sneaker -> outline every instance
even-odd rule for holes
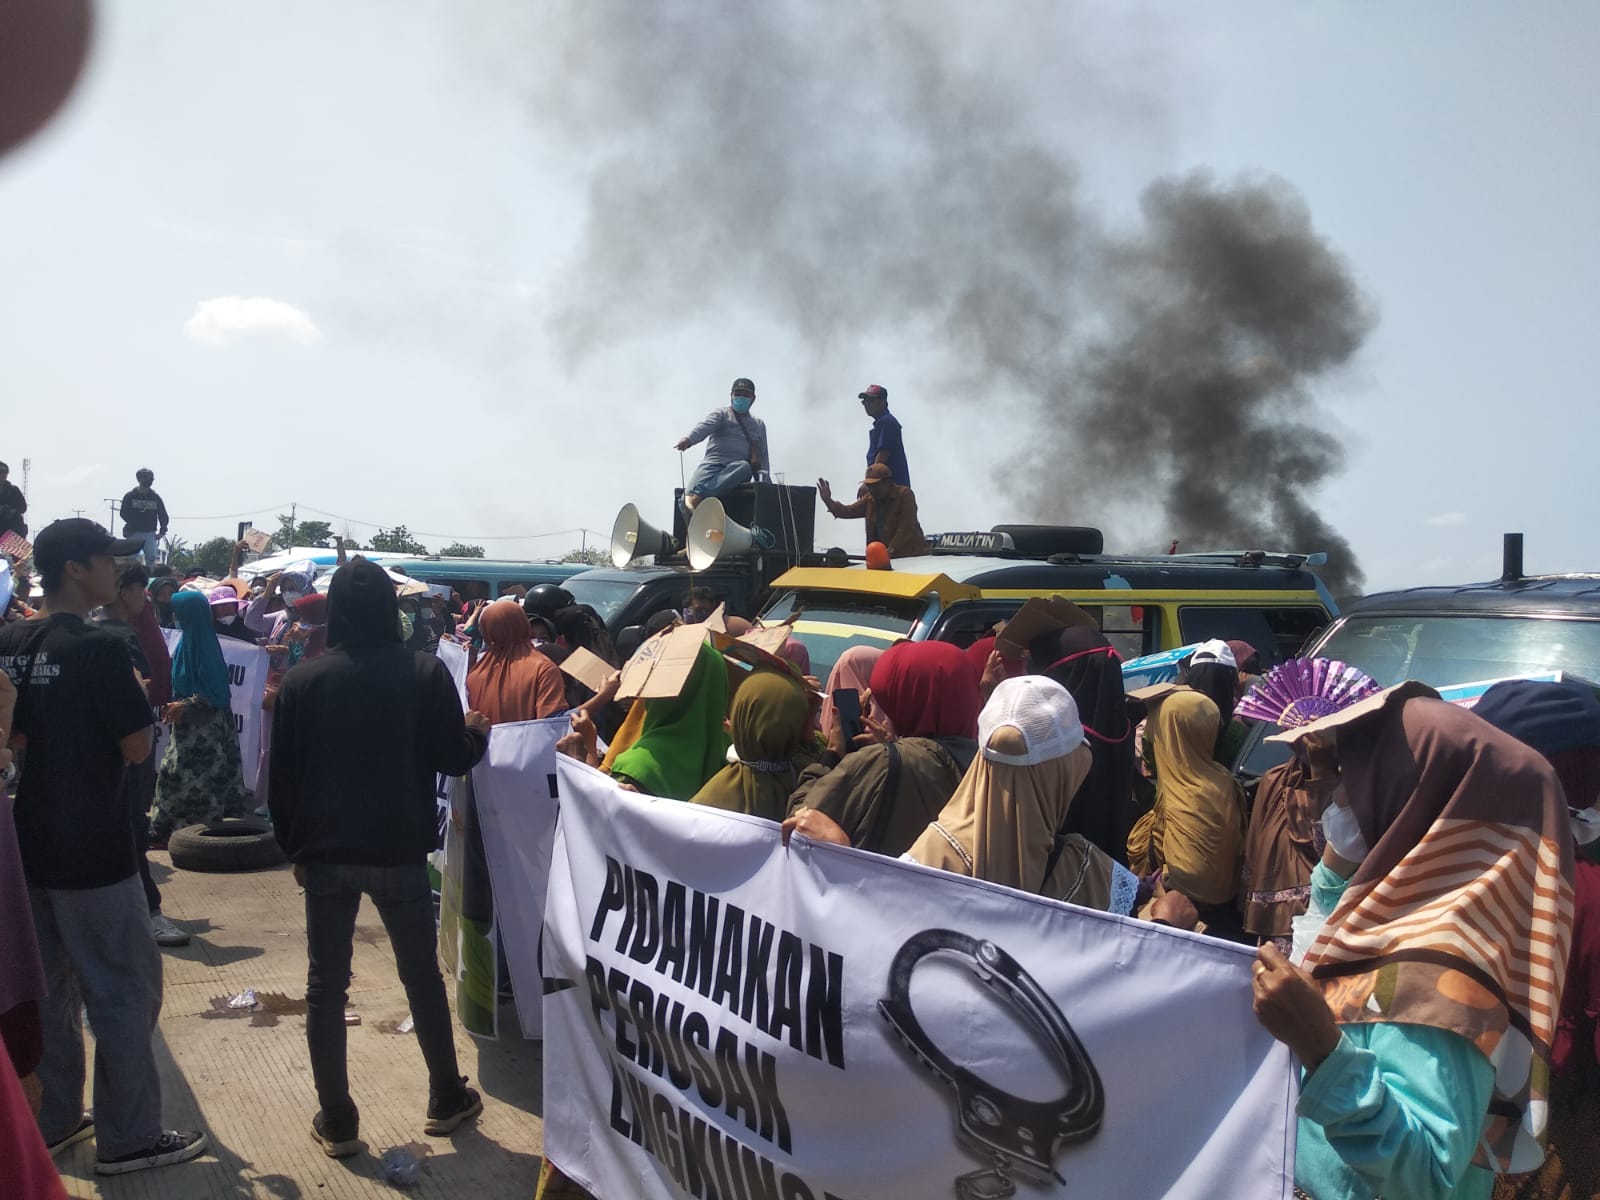
[[[481,1114],[483,1107],[480,1095],[475,1090],[465,1086],[468,1077],[462,1076],[460,1089],[455,1095],[445,1099],[431,1095],[424,1131],[427,1135],[442,1136],[450,1134],[467,1121]]]
[[[354,1111],[347,1122],[331,1122],[327,1120],[323,1111],[319,1110],[312,1119],[311,1134],[322,1146],[325,1154],[331,1158],[347,1157],[358,1153],[362,1147],[358,1134],[359,1117]]]
[[[165,1131],[151,1144],[141,1149],[111,1159],[101,1158],[97,1160],[95,1170],[97,1175],[119,1175],[186,1161],[199,1156],[208,1148],[208,1136],[201,1132]]]
[[[68,1148],[93,1136],[95,1131],[94,1119],[92,1113],[85,1112],[76,1126],[67,1134],[55,1142],[49,1144],[48,1148],[50,1155],[55,1156]]]
[[[190,944],[191,935],[179,927],[158,910],[150,916],[153,936],[157,944],[164,947],[180,947]]]

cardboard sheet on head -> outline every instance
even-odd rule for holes
[[[1026,656],[1029,644],[1040,635],[1053,631],[1076,627],[1084,627],[1098,630],[1099,626],[1090,613],[1058,595],[1049,597],[1034,597],[1026,601],[997,637],[996,648],[1005,658],[1018,659]]]

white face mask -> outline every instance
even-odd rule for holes
[[[1364,860],[1370,849],[1365,840],[1353,811],[1335,801],[1329,804],[1322,817],[1322,829],[1328,843],[1339,856],[1351,862],[1359,863]]]
[[[1581,810],[1569,808],[1569,819],[1575,840],[1581,845],[1588,845],[1600,838],[1600,809],[1594,806]]]
[[[292,589],[283,589],[282,596],[287,605],[292,605],[304,596],[303,592]]]

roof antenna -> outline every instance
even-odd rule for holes
[[[1503,534],[1503,563],[1502,582],[1517,582],[1523,579],[1523,545],[1524,535],[1519,532]]]

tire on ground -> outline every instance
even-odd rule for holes
[[[271,828],[263,822],[246,819],[225,819],[214,826],[194,825],[173,831],[167,844],[173,867],[200,872],[221,872],[255,870],[277,865],[286,860]]]

